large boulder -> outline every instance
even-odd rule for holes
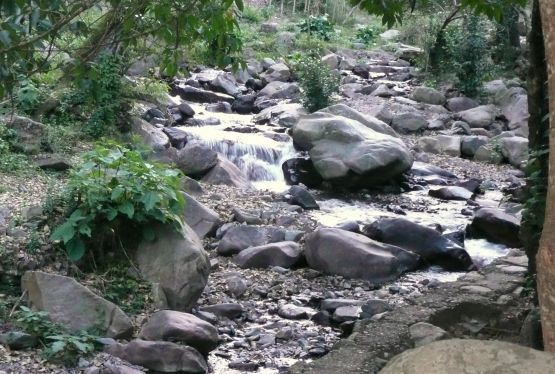
[[[427,128],[429,123],[423,116],[417,113],[409,113],[396,114],[392,119],[392,126],[398,133],[406,134],[421,131]]]
[[[266,85],[263,89],[258,92],[258,97],[265,97],[269,99],[297,99],[300,95],[300,89],[297,83],[290,83],[279,81],[272,81]]]
[[[44,125],[29,118],[21,116],[11,115],[7,115],[3,116],[0,116],[0,124],[5,124],[10,129],[14,131],[16,136],[16,141],[13,143],[15,148],[25,153],[32,154],[40,152],[44,133]]]
[[[295,144],[302,150],[308,150],[315,167],[323,179],[346,188],[376,185],[397,178],[411,167],[413,159],[410,153],[402,140],[373,130],[358,122],[345,117],[319,112],[302,118],[292,129],[292,136]]]
[[[294,265],[299,259],[302,253],[298,244],[290,241],[286,241],[284,242],[272,243],[260,246],[247,248],[243,250],[234,258],[234,262],[241,268],[266,268],[274,266],[278,266],[284,268],[288,268]]]
[[[527,138],[515,136],[516,137],[509,137],[503,138],[499,140],[500,149],[502,154],[510,163],[512,165],[518,168],[523,168],[526,166],[528,159],[528,144],[529,142]]]
[[[278,63],[271,66],[267,69],[265,73],[261,74],[262,80],[267,83],[276,81],[285,82],[289,81],[291,78],[291,72],[289,68],[283,63]]]
[[[131,120],[131,126],[133,133],[137,134],[142,140],[144,144],[148,146],[156,152],[162,152],[170,146],[170,140],[168,136],[160,129],[151,124],[139,117],[133,116]]]
[[[283,104],[280,104],[266,108],[254,117],[254,122],[263,124],[266,123],[276,124],[285,127],[292,127],[303,115],[307,114],[306,109],[303,108],[301,104],[295,103],[287,103]]]
[[[471,109],[479,106],[478,102],[470,98],[461,96],[462,97],[456,97],[448,99],[446,103],[446,108],[452,112],[459,112]]]
[[[408,350],[393,358],[378,374],[455,374],[478,373],[484,374],[503,373],[510,374],[551,373],[555,364],[555,356],[550,353],[536,350],[523,346],[501,341],[491,341],[467,339],[452,339],[434,342],[414,349]]]
[[[173,94],[180,96],[183,100],[200,103],[208,103],[227,102],[232,104],[234,100],[233,96],[227,94],[216,92],[206,90],[187,85],[180,84],[174,87],[172,91]]]
[[[72,330],[78,331],[96,328],[105,336],[115,338],[129,338],[133,332],[133,325],[128,316],[116,305],[95,294],[72,278],[40,271],[26,271],[21,279],[21,289],[26,293],[29,304],[34,308],[49,313],[49,317],[52,322],[59,323]]]
[[[384,122],[370,115],[362,113],[344,104],[336,104],[323,109],[318,112],[329,113],[334,115],[339,116],[345,117],[355,121],[359,122],[365,126],[377,132],[393,136],[398,138],[398,136],[394,130]]]
[[[135,255],[135,259],[142,276],[149,281],[158,284],[162,290],[170,309],[188,311],[193,307],[206,285],[210,269],[208,254],[204,250],[202,244],[196,233],[185,223],[181,232],[177,232],[174,227],[158,225],[154,227],[155,237],[153,241],[144,240],[139,244]]]
[[[151,315],[147,322],[142,328],[140,332],[140,337],[146,340],[160,340],[184,343],[194,348],[203,354],[207,354],[218,346],[218,330],[211,324],[191,314],[176,311],[166,310],[162,310]]]
[[[305,256],[310,267],[328,274],[339,275],[350,278],[358,278],[367,280],[374,283],[382,283],[396,279],[404,272],[418,268],[420,261],[420,257],[414,253],[406,251],[398,247],[377,242],[365,236],[336,228],[321,228],[305,237]]]
[[[187,193],[183,192],[185,200],[184,219],[186,223],[190,226],[200,239],[202,239],[208,235],[214,234],[220,223],[220,218],[218,213],[199,202],[193,197]]]
[[[233,97],[237,97],[242,93],[234,77],[231,73],[219,73],[209,84],[210,88],[215,91],[223,93]]]
[[[330,68],[330,69],[334,70],[339,68],[340,60],[341,62],[341,57],[334,53],[329,53],[331,54],[326,55],[320,60]]]
[[[403,218],[387,217],[382,217],[374,222],[364,227],[363,233],[372,239],[385,243],[397,246],[420,255],[426,262],[432,265],[441,265],[445,270],[458,271],[467,271],[475,269],[475,265],[466,250],[454,242],[444,237],[436,230],[415,223]]]
[[[433,88],[420,86],[416,88],[413,92],[411,96],[412,99],[418,102],[435,105],[443,105],[446,100],[445,95]]]
[[[163,373],[180,373],[203,374],[208,372],[208,366],[203,356],[195,349],[190,347],[176,344],[171,342],[157,341],[148,341],[136,339],[126,344],[116,343],[111,345],[106,348],[106,352],[112,355],[122,359],[132,364],[141,366],[153,371]]]
[[[289,189],[289,193],[290,197],[289,201],[291,204],[298,205],[304,209],[308,210],[312,209],[316,209],[316,210],[320,208],[318,204],[314,198],[307,189],[301,186],[295,185]]]
[[[225,233],[218,244],[217,251],[220,255],[229,255],[236,254],[247,248],[261,246],[266,244],[284,241],[285,237],[285,230],[276,227],[266,226],[259,226],[242,225],[229,228]]]
[[[520,224],[520,220],[514,216],[494,208],[481,208],[475,212],[472,222],[467,228],[468,234],[473,237],[485,238],[495,243],[500,243],[510,247],[520,247],[521,243],[519,238]]]
[[[439,135],[434,137],[422,137],[418,139],[417,144],[419,149],[424,152],[436,154],[446,154],[451,156],[458,157],[461,155],[461,137],[459,136]]]
[[[221,184],[246,189],[252,187],[252,186],[247,177],[238,167],[226,158],[219,154],[218,155],[218,163],[200,180],[206,183],[213,184]]]
[[[480,147],[488,144],[489,140],[488,136],[478,135],[472,135],[470,136],[463,136],[461,140],[461,152],[462,156],[472,158]]]
[[[494,122],[497,113],[497,109],[492,105],[483,105],[470,109],[459,112],[458,115],[461,119],[467,123],[473,128],[484,128],[490,125]]]
[[[218,153],[208,146],[197,142],[191,142],[178,152],[176,163],[177,167],[186,175],[194,177],[202,176],[218,164]]]
[[[527,137],[529,133],[528,122],[530,116],[528,110],[528,97],[526,91],[519,87],[514,87],[504,90],[498,93],[495,98],[495,102],[500,106],[502,115],[503,114],[508,122],[509,129],[514,131],[517,135]]]

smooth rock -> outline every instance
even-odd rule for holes
[[[436,189],[430,189],[428,194],[433,197],[445,200],[470,200],[474,194],[463,187],[453,186],[446,186],[448,187],[443,187]]]
[[[429,323],[423,322],[419,322],[414,324],[409,327],[409,331],[410,337],[415,347],[421,346],[437,341],[446,339],[450,336],[446,331],[440,328]]]
[[[317,210],[320,208],[318,204],[314,198],[307,189],[303,187],[298,185],[294,185],[289,189],[289,193],[291,197],[289,201],[291,204],[300,205],[303,209],[308,210]]]
[[[189,225],[198,236],[201,239],[209,235],[214,235],[221,222],[218,213],[197,201],[194,197],[184,192],[183,193],[185,200],[184,218],[185,222]]]
[[[495,243],[498,243],[506,245],[510,247],[520,247],[521,243],[519,238],[520,222],[518,218],[495,208],[481,208],[475,212],[472,222],[467,229],[468,234],[472,236],[472,237],[485,238]]]
[[[301,256],[301,251],[299,246],[297,243],[284,241],[285,242],[272,243],[256,247],[251,247],[244,249],[234,258],[234,262],[241,268],[268,268],[273,266],[277,266],[285,268],[289,268],[297,262]]]

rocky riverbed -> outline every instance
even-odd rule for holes
[[[409,62],[389,54],[345,51],[324,59],[343,76],[341,104],[308,117],[298,103],[299,89],[285,64],[273,61],[252,62],[242,76],[202,69],[187,81],[174,82],[172,96],[164,105],[142,102],[135,109],[143,116],[133,118],[133,128],[156,152],[155,159],[174,163],[191,178],[184,178],[187,203],[185,215],[191,233],[186,246],[194,249],[196,263],[186,271],[188,281],[168,286],[166,276],[176,270],[168,257],[167,269],[154,269],[153,263],[138,255],[138,269],[157,281],[165,297],[155,297],[154,305],[123,325],[134,325],[132,336],[145,338],[126,345],[107,341],[106,353],[80,360],[80,369],[67,369],[45,363],[35,351],[0,350],[0,373],[73,372],[100,373],[141,372],[141,367],[159,371],[153,361],[167,359],[154,354],[158,349],[183,352],[185,345],[148,345],[161,339],[186,342],[188,372],[238,373],[325,372],[377,372],[391,356],[425,340],[430,341],[452,336],[515,340],[527,310],[527,301],[523,293],[527,263],[517,238],[524,182],[522,170],[526,121],[513,104],[523,96],[517,82],[496,81],[486,85],[492,102],[483,104],[419,86]],[[41,238],[33,255],[22,248],[36,230],[49,234],[40,205],[48,198],[49,188],[60,189],[64,178],[53,184],[45,176],[32,179],[3,176],[8,191],[0,193],[1,221],[13,222],[0,237],[3,257],[11,260],[2,264],[3,279],[17,279],[27,269],[70,275],[76,271],[69,263],[51,261],[49,244]],[[193,315],[167,317],[167,326],[177,322],[180,339],[144,333],[157,311],[181,303],[185,297]],[[198,326],[208,337],[210,349],[190,337],[189,326]],[[300,180],[308,186],[290,189],[291,180]],[[308,170],[293,167],[310,157]],[[475,313],[476,307],[488,311],[488,320]],[[169,243],[183,245],[178,239],[166,238]],[[116,356],[138,366],[122,369],[127,364]],[[90,292],[73,285],[82,295]],[[327,130],[313,133],[312,126]],[[187,320],[182,325],[171,318]],[[168,327],[160,322],[160,332]]]

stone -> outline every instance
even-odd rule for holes
[[[393,308],[389,303],[383,300],[377,299],[372,299],[370,300],[365,300],[364,304],[361,307],[362,310],[361,314],[361,318],[370,318],[376,315],[379,315],[392,310]]]
[[[517,168],[523,169],[526,165],[528,161],[528,144],[529,142],[527,138],[515,136],[516,137],[509,137],[503,138],[499,140],[500,149],[502,154],[510,163],[512,165]]]
[[[232,105],[226,102],[220,102],[218,103],[211,103],[206,105],[205,107],[206,111],[210,112],[219,113],[224,113],[228,114],[232,113]]]
[[[151,241],[143,240],[138,246],[135,256],[135,260],[142,276],[147,280],[154,283],[158,283],[161,287],[170,309],[182,311],[189,311],[195,304],[207,284],[210,267],[209,259],[198,236],[188,225],[184,223],[182,232],[177,232],[172,226],[154,225],[155,239]]]
[[[242,250],[239,254],[235,256],[234,261],[240,268],[268,268],[274,266],[278,266],[284,268],[289,268],[299,261],[302,253],[298,244],[291,241],[283,241],[285,242],[272,243],[254,247],[250,247]]]
[[[361,94],[364,87],[361,83],[355,82],[351,83],[347,83],[343,84],[339,87],[339,93],[344,96],[350,98],[354,98],[360,94]]]
[[[499,153],[494,145],[490,143],[480,146],[476,151],[474,155],[474,161],[485,162],[495,164],[499,164],[503,161],[503,157],[501,153]]]
[[[305,236],[305,255],[308,265],[313,269],[334,275],[339,275],[349,278],[358,278],[367,280],[374,283],[381,283],[395,279],[403,273],[414,269],[419,265],[420,259],[418,255],[393,246],[377,242],[362,235],[334,228],[321,228]]]
[[[136,339],[126,344],[117,343],[107,347],[105,351],[110,354],[120,358],[132,364],[141,366],[153,371],[165,373],[208,373],[208,366],[205,360],[201,354],[193,348],[169,342],[157,341],[148,341]]]
[[[365,302],[364,300],[346,299],[325,299],[321,301],[320,308],[329,312],[332,312],[341,307],[354,306],[362,306]]]
[[[287,304],[281,305],[278,309],[278,315],[283,318],[292,320],[307,319],[308,317],[308,308],[297,306],[293,304]]]
[[[29,304],[34,308],[48,313],[51,321],[61,324],[71,330],[78,331],[96,328],[107,337],[122,338],[129,338],[133,331],[133,325],[128,316],[116,305],[95,294],[72,278],[40,271],[26,271],[21,279],[21,289],[26,293]]]
[[[417,254],[430,265],[438,265],[447,270],[454,271],[470,271],[476,268],[470,256],[464,248],[456,243],[444,237],[437,231],[431,228],[415,223],[403,218],[391,217],[381,217],[363,228],[363,233],[372,239],[388,244],[396,246]]]
[[[35,162],[38,167],[43,170],[60,171],[64,171],[70,169],[72,166],[70,162],[66,160],[61,156],[57,155],[48,155],[50,156],[45,156],[38,158]]]
[[[186,145],[188,137],[186,133],[183,131],[173,127],[166,127],[162,130],[167,136],[172,147],[176,148],[177,150],[181,149]]]
[[[269,226],[253,226],[242,225],[229,228],[222,237],[217,248],[218,254],[225,256],[236,254],[249,247],[256,247],[271,243],[280,242],[284,240],[285,230]]]
[[[303,108],[301,104],[293,103],[287,103],[285,104],[280,104],[264,109],[254,117],[254,121],[259,124],[270,123],[289,128],[293,126],[303,115],[307,114],[306,109]]]
[[[255,94],[249,94],[247,95],[242,95],[237,97],[232,106],[232,110],[237,113],[242,114],[249,114],[255,112],[255,105],[254,105],[257,95]]]
[[[206,145],[195,142],[191,142],[178,152],[176,164],[179,169],[186,175],[191,176],[203,176],[218,164],[218,153]]]
[[[269,99],[296,99],[300,97],[300,89],[297,83],[291,83],[280,81],[272,81],[266,85],[263,89],[258,92],[258,97],[265,97]]]
[[[0,344],[8,347],[12,350],[21,350],[35,347],[38,343],[38,339],[37,337],[24,332],[18,331],[8,331],[10,332],[0,333]]]
[[[494,102],[501,108],[501,112],[508,122],[509,129],[514,131],[518,136],[528,137],[529,130],[528,125],[529,116],[528,107],[528,97],[526,92],[527,91],[520,87],[513,87],[506,90],[502,90],[495,95]]]
[[[467,123],[473,128],[484,128],[490,125],[494,122],[496,115],[497,109],[492,105],[483,105],[470,109],[459,112],[458,115],[461,119]]]
[[[319,205],[314,198],[307,189],[303,187],[298,185],[293,185],[289,190],[289,194],[290,196],[289,203],[301,206],[304,210],[316,210],[320,209]]]
[[[357,320],[360,316],[362,310],[360,306],[343,306],[336,308],[331,318],[336,322],[340,323],[348,321],[353,321]]]
[[[275,43],[276,48],[281,49],[294,47],[296,40],[296,34],[292,32],[286,31],[282,31],[277,35]]]
[[[473,158],[480,147],[485,145],[489,143],[489,138],[486,136],[471,135],[469,136],[463,136],[461,139],[461,155],[464,157]]]
[[[419,161],[415,161],[411,169],[411,174],[415,176],[436,176],[443,177],[449,179],[457,179],[456,175],[446,170],[436,166]]]
[[[232,104],[234,100],[234,97],[223,93],[215,92],[206,90],[199,88],[194,87],[187,85],[179,84],[173,88],[172,93],[179,96],[184,100],[200,103],[208,103],[227,102]]]
[[[215,233],[221,222],[218,213],[199,202],[192,196],[187,193],[183,192],[183,195],[185,199],[184,218],[185,222],[190,226],[200,239],[203,239],[207,236],[215,234]]]
[[[285,161],[282,165],[282,169],[286,183],[289,185],[296,185],[301,183],[310,188],[317,188],[321,186],[323,179],[315,168],[310,158],[298,157]]]
[[[186,192],[192,195],[201,195],[205,192],[199,182],[187,176],[183,176],[181,179],[181,185],[182,191]]]
[[[323,179],[345,188],[354,188],[361,186],[377,185],[396,178],[409,169],[412,164],[412,157],[405,145],[400,139],[384,134],[375,131],[354,120],[321,112],[304,117],[292,127],[292,135],[295,145],[302,150],[308,150],[314,166]]]
[[[436,341],[447,339],[449,335],[446,331],[441,328],[425,322],[419,322],[414,324],[409,327],[409,331],[410,337],[415,347],[419,347]]]
[[[260,31],[264,33],[275,33],[277,32],[279,28],[279,24],[275,22],[265,22],[260,25]]]
[[[266,70],[271,66],[275,65],[276,63],[276,61],[271,58],[267,57],[262,59],[261,64],[262,70],[258,72],[260,73],[265,70]]]
[[[451,134],[456,135],[470,135],[472,134],[472,130],[468,124],[466,122],[462,121],[454,121],[452,125],[450,130]]]
[[[495,373],[520,374],[537,373],[548,373],[552,371],[555,364],[555,357],[550,353],[544,352],[502,341],[464,339],[451,339],[434,342],[414,349],[406,351],[395,357],[378,373],[383,374],[436,374]]]
[[[519,238],[520,224],[520,220],[514,216],[495,208],[480,208],[475,213],[472,222],[467,228],[467,232],[471,237],[484,238],[495,243],[503,244],[509,247],[520,247],[521,243]]]
[[[186,117],[192,117],[195,115],[195,111],[194,110],[188,103],[183,102],[177,106],[181,114]]]
[[[352,71],[356,64],[356,60],[352,58],[347,58],[342,58],[339,64],[339,69],[342,70]]]
[[[134,116],[131,119],[131,127],[132,131],[140,137],[145,145],[152,149],[156,152],[162,152],[170,146],[170,141],[168,137],[162,130],[147,122],[141,118]]]
[[[202,307],[200,311],[211,313],[215,315],[220,317],[224,317],[232,319],[240,317],[244,311],[243,307],[239,304],[235,303],[223,303],[217,304]]]
[[[380,133],[396,137],[399,137],[394,130],[384,122],[371,115],[364,114],[344,104],[335,104],[319,111],[319,112],[328,113],[338,116],[348,118],[352,120],[357,121],[370,129]]]
[[[433,88],[421,86],[414,89],[410,98],[418,102],[435,105],[444,105],[446,100],[445,95]]]
[[[429,194],[430,196],[445,200],[459,200],[463,201],[468,200],[472,198],[474,194],[467,189],[463,187],[455,186],[448,186],[435,189],[430,189]]]
[[[325,64],[332,70],[338,69],[339,67],[340,62],[341,58],[336,54],[335,53],[331,53],[331,54],[326,55],[321,58],[321,61]]]
[[[169,310],[162,310],[151,315],[147,322],[142,328],[139,335],[143,340],[159,340],[183,343],[194,348],[205,355],[216,348],[218,344],[218,331],[213,325],[191,314]]]
[[[276,63],[268,68],[265,72],[260,75],[263,81],[267,83],[274,82],[274,81],[285,82],[289,81],[291,78],[291,72],[289,68],[283,63]]]
[[[422,137],[418,139],[417,144],[419,149],[424,152],[436,154],[446,154],[455,157],[459,157],[461,153],[461,137],[459,136],[438,135],[434,137]]]
[[[259,213],[254,213],[249,211],[243,210],[237,207],[233,207],[232,211],[234,218],[234,220],[240,223],[243,223],[251,225],[259,225],[263,223],[263,221],[261,218]]]
[[[247,177],[238,167],[226,158],[218,154],[217,163],[207,174],[202,177],[201,181],[210,184],[220,184],[245,189],[251,188],[252,186]]]
[[[6,127],[14,131],[16,139],[13,143],[15,150],[28,154],[35,154],[40,152],[42,139],[44,138],[44,125],[31,119],[26,117],[8,114],[4,116],[0,115],[0,123],[6,124]]]
[[[211,82],[210,80],[209,86],[212,90],[226,94],[232,97],[236,97],[240,95],[241,91],[234,76],[230,73],[219,73]],[[229,102],[226,103],[230,104]]]
[[[424,117],[419,114],[415,113],[401,113],[403,114],[395,115],[392,119],[392,127],[398,132],[404,134],[421,131],[428,127],[428,121]]]
[[[455,97],[453,98],[447,99],[446,105],[445,105],[447,109],[451,111],[456,113],[467,110],[472,109],[479,106],[478,102],[470,98],[466,97]]]

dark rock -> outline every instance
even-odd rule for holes
[[[305,255],[308,263],[311,268],[331,274],[335,274],[350,278],[359,278],[368,280],[374,283],[381,283],[395,279],[404,272],[415,269],[421,263],[418,255],[404,250],[398,247],[380,243],[372,240],[362,235],[334,228],[323,228],[305,236]]]
[[[220,255],[230,255],[238,253],[247,248],[261,246],[266,244],[280,242],[284,240],[285,234],[285,230],[269,226],[254,226],[242,225],[229,228],[223,236],[218,245],[217,250]]]
[[[185,200],[185,207],[183,216],[185,221],[202,240],[205,236],[214,235],[220,223],[220,218],[218,213],[204,205],[200,203],[193,197],[187,193],[183,192]]]
[[[201,195],[205,192],[199,182],[187,176],[182,176],[181,181],[182,190],[192,195]]]
[[[298,205],[307,210],[316,209],[316,210],[320,208],[316,201],[306,188],[301,186],[295,185],[289,189],[289,193],[291,197],[289,201],[292,204]]]
[[[461,271],[459,270],[467,271],[475,269],[475,265],[466,250],[455,243],[444,237],[436,230],[417,224],[403,218],[386,217],[382,217],[371,224],[364,227],[363,230],[364,234],[375,240],[400,247],[408,251],[416,253],[429,264],[439,265],[448,270]]]
[[[510,247],[520,247],[521,243],[519,238],[520,222],[518,218],[495,208],[481,208],[475,212],[475,214],[471,224],[467,228],[467,234],[472,237],[485,238],[495,243],[500,243]]]
[[[171,145],[178,150],[184,148],[187,142],[187,134],[183,131],[176,128],[171,127],[167,127],[163,129],[164,132],[168,137]]]
[[[322,326],[329,326],[331,322],[331,317],[329,312],[327,311],[319,311],[311,317],[311,320],[315,323]]]
[[[240,304],[234,303],[220,303],[222,304],[217,304],[203,307],[200,309],[202,312],[206,312],[211,313],[217,316],[224,317],[231,319],[240,317],[243,313],[243,308]]]
[[[237,370],[241,372],[253,372],[257,371],[260,365],[258,363],[254,362],[248,362],[239,360],[237,361],[233,361],[228,364],[229,369]]]
[[[232,211],[235,221],[252,225],[259,225],[263,223],[263,221],[258,214],[256,214],[242,210],[237,207],[233,207]]]
[[[218,333],[216,328],[212,325],[191,314],[168,310],[162,310],[151,315],[148,321],[142,328],[140,333],[140,337],[146,340],[160,340],[177,342],[181,342],[194,348],[203,354],[207,354],[218,346]]]
[[[195,112],[193,108],[188,104],[184,102],[177,106],[181,114],[186,117],[193,117],[195,114]]]
[[[234,262],[241,268],[266,268],[276,266],[288,268],[295,264],[299,259],[301,255],[301,251],[298,244],[294,242],[280,242],[278,243],[273,243],[260,246],[247,248],[243,250],[234,258]]]
[[[286,182],[291,185],[303,184],[310,188],[317,188],[321,186],[323,179],[314,167],[312,161],[308,158],[299,157],[297,158],[289,159],[282,164],[282,168]]]
[[[232,107],[230,103],[226,102],[217,102],[219,103],[214,103],[206,105],[205,109],[209,112],[226,113],[232,113]]]
[[[394,308],[390,304],[383,300],[377,299],[373,299],[371,300],[366,300],[364,304],[361,307],[362,311],[360,317],[361,318],[370,318],[375,315],[380,314],[391,310]]]
[[[179,96],[184,100],[201,103],[215,103],[223,101],[233,104],[234,97],[226,94],[214,92],[186,85],[178,85],[173,88],[172,93]]]
[[[207,363],[201,354],[193,348],[169,342],[155,341],[134,340],[126,344],[122,344],[118,343],[107,347],[106,352],[112,355],[120,358],[132,364],[142,366],[148,369],[160,372],[173,373],[185,372],[186,373],[206,373],[208,369]]]
[[[0,344],[4,345],[8,347],[13,350],[21,350],[35,347],[38,343],[37,337],[20,331],[10,331],[5,333],[0,334]]]
[[[343,223],[342,223],[335,228],[337,228],[342,230],[349,231],[355,233],[360,233],[360,226],[358,222],[356,221],[348,221]]]
[[[226,94],[232,97],[236,97],[240,95],[241,91],[235,79],[232,74],[228,73],[219,73],[211,82],[210,80],[209,86],[212,90]]]
[[[232,110],[240,114],[250,114],[256,112],[254,104],[257,96],[253,94],[245,95],[237,97],[232,106]]]
[[[456,186],[448,186],[446,187],[442,187],[438,189],[433,189],[429,190],[428,194],[433,197],[445,200],[468,200],[472,198],[474,194],[465,188]]]
[[[73,166],[70,163],[60,156],[52,155],[53,156],[42,157],[36,160],[36,165],[43,170],[64,171],[69,169]]]
[[[479,104],[479,103],[472,99],[465,97],[455,97],[447,100],[446,107],[449,110],[453,112],[458,112],[463,111],[474,108],[480,105]]]
[[[193,176],[200,176],[205,174],[217,165],[218,161],[218,153],[207,146],[202,144],[192,142],[186,145],[183,149],[179,151],[177,161],[176,163],[178,168],[186,175]]]
[[[474,178],[472,178],[467,180],[458,182],[457,181],[456,186],[462,187],[473,193],[479,193],[481,187],[482,181]]]

